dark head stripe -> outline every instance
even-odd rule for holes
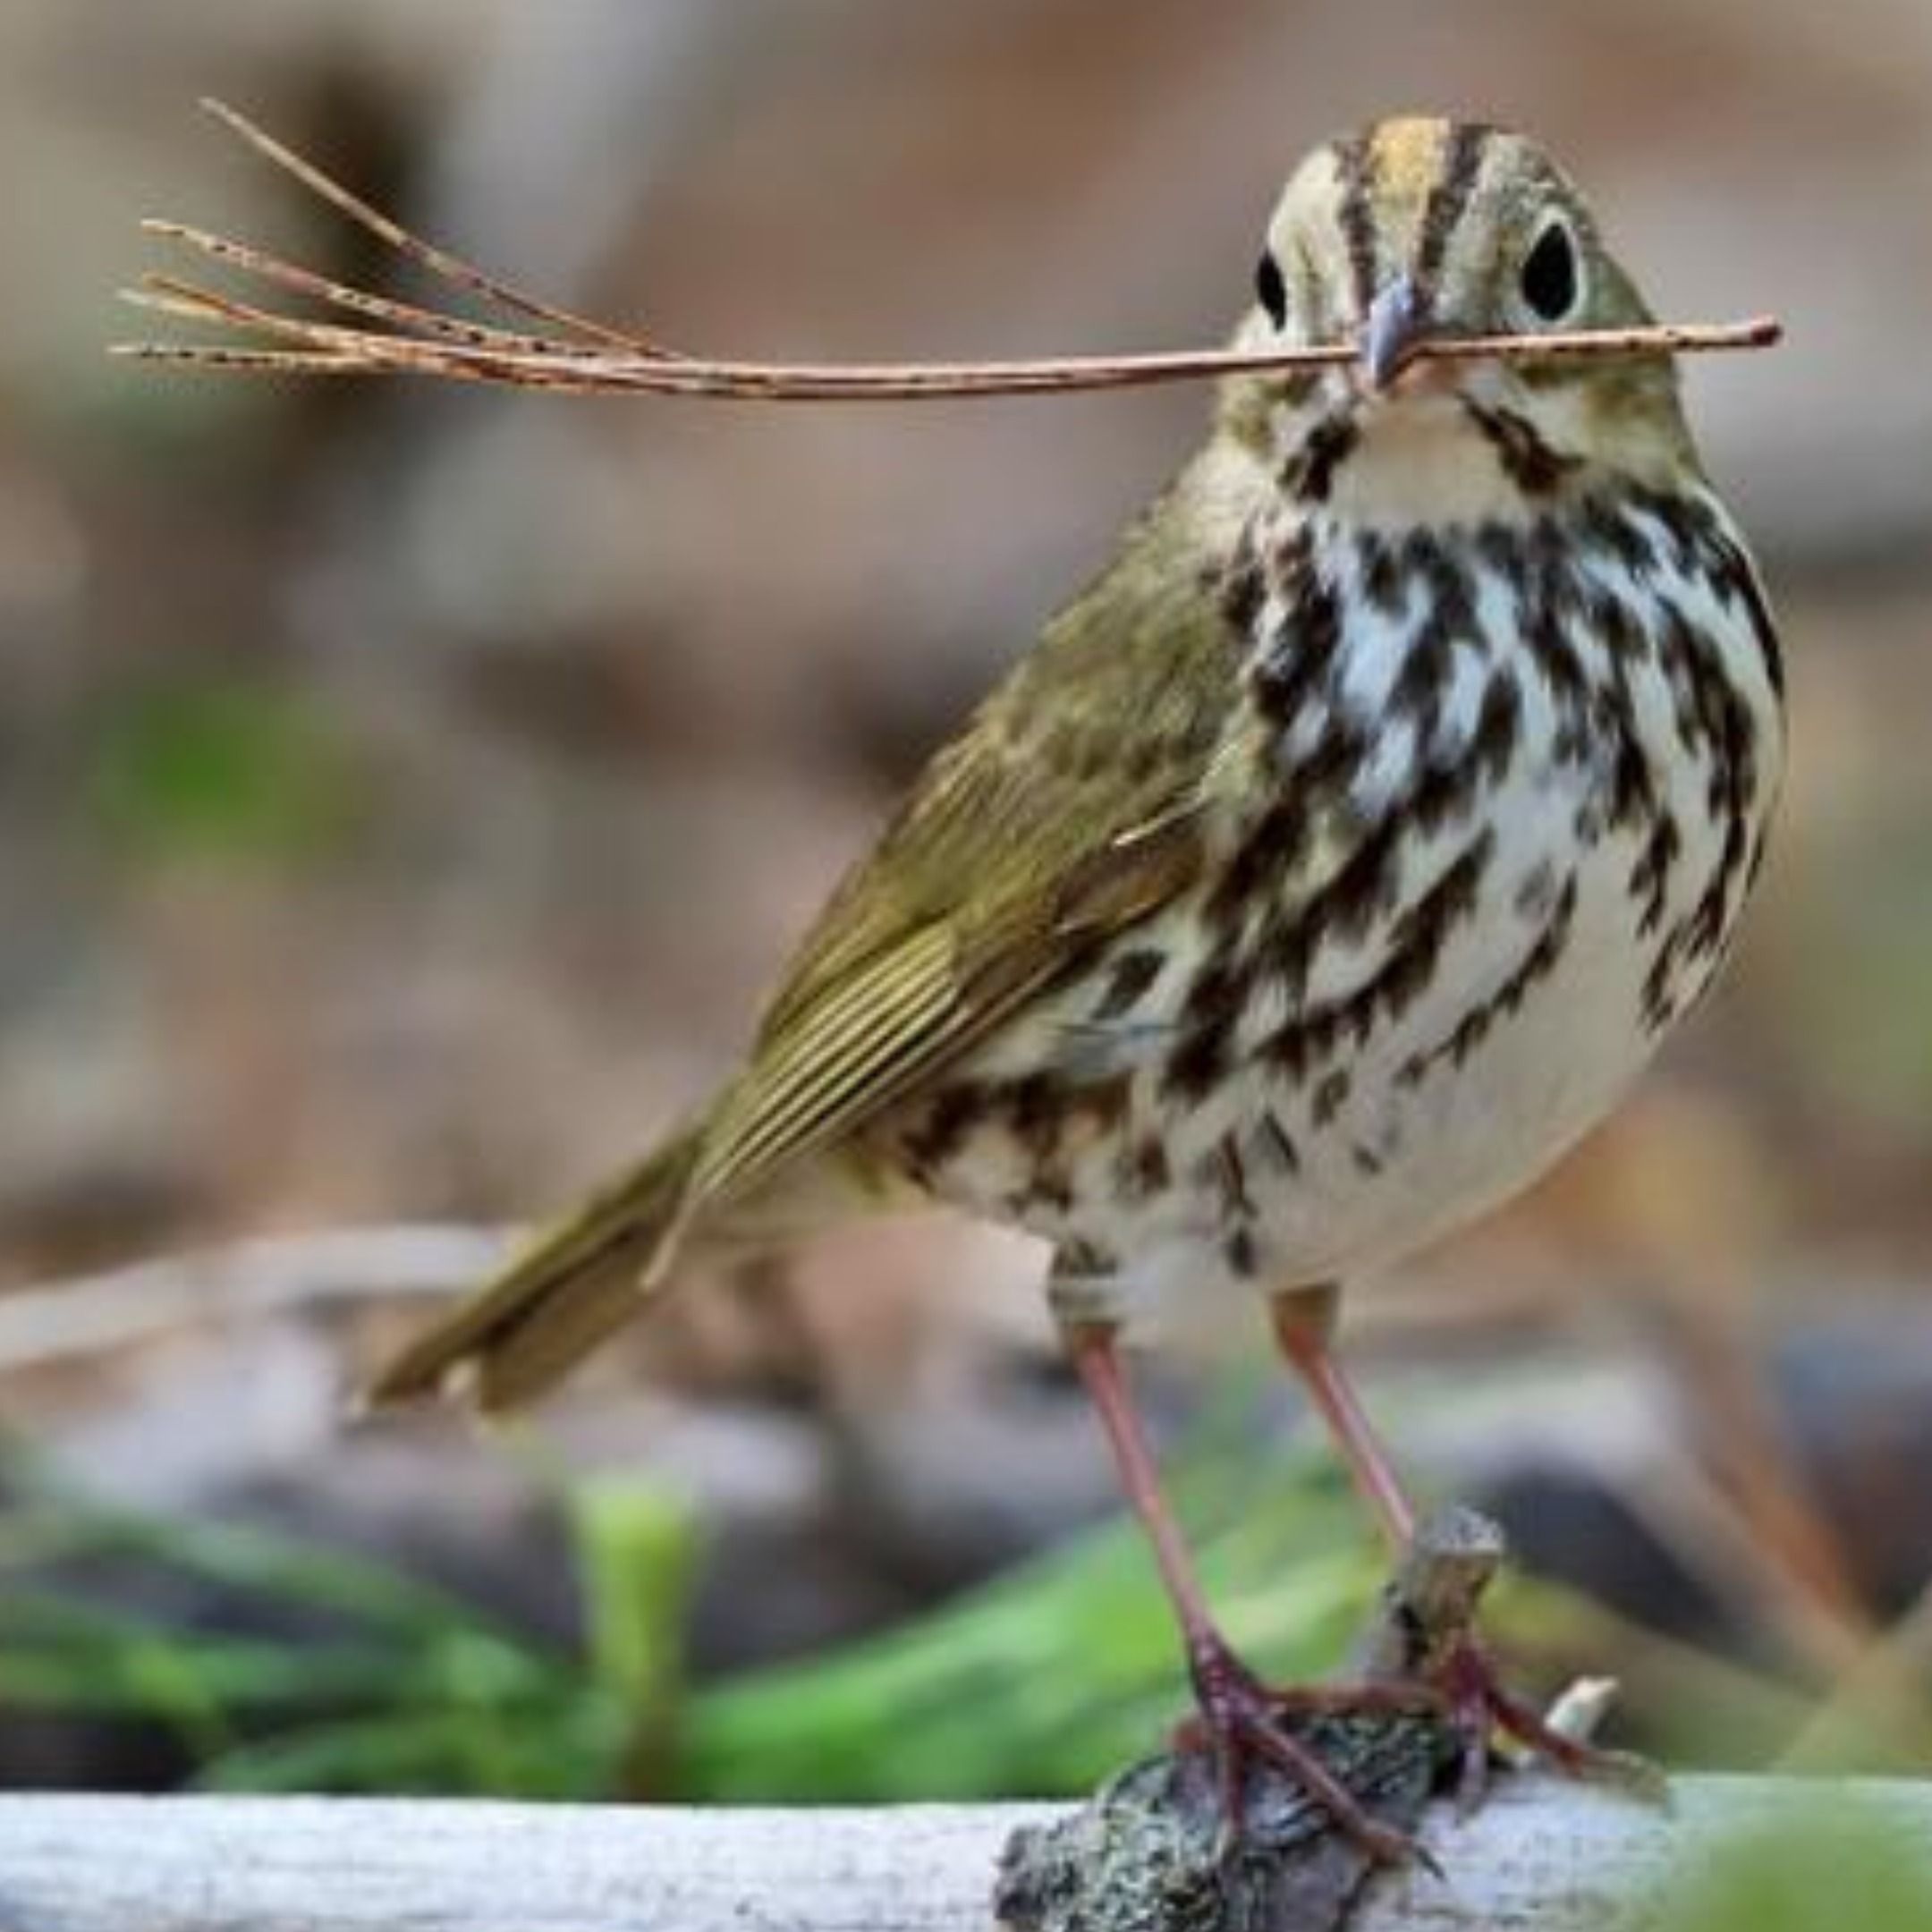
[[[1372,206],[1372,158],[1370,137],[1365,133],[1335,143],[1333,151],[1338,191],[1337,220],[1349,261],[1356,314],[1365,315],[1374,294],[1377,263],[1376,226]]]
[[[1470,206],[1487,148],[1496,131],[1482,123],[1458,123],[1450,129],[1443,164],[1423,213],[1412,269],[1414,284],[1426,309],[1432,303],[1436,281],[1454,230]]]

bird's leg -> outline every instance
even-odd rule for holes
[[[1553,1730],[1534,1708],[1504,1687],[1493,1660],[1466,1627],[1445,1624],[1453,1632],[1446,1645],[1384,1668],[1357,1686],[1325,1686],[1309,1694],[1309,1707],[1381,1709],[1405,1683],[1429,1695],[1444,1708],[1462,1740],[1461,1799],[1465,1808],[1474,1806],[1487,1779],[1492,1733],[1499,1731],[1571,1775],[1607,1778],[1621,1784],[1655,1786],[1654,1773],[1625,1754],[1596,1750]],[[1380,1439],[1331,1347],[1338,1298],[1333,1285],[1277,1294],[1270,1309],[1277,1343],[1324,1419],[1357,1487],[1399,1556],[1411,1549],[1418,1517]]]
[[[1398,1556],[1406,1551],[1415,1534],[1416,1513],[1378,1435],[1334,1354],[1332,1343],[1339,1297],[1335,1286],[1325,1285],[1278,1294],[1272,1300],[1271,1313],[1277,1343],[1321,1415],[1357,1488]]]
[[[1190,1552],[1161,1487],[1156,1463],[1129,1385],[1112,1325],[1070,1320],[1062,1325],[1065,1345],[1102,1421],[1124,1491],[1150,1542],[1163,1585],[1181,1626],[1199,1716],[1176,1734],[1181,1745],[1204,1746],[1214,1753],[1227,1828],[1237,1835],[1242,1826],[1244,1768],[1252,1760],[1266,1760],[1326,1809],[1338,1826],[1378,1862],[1406,1862],[1415,1849],[1405,1836],[1377,1823],[1323,1761],[1281,1724],[1284,1696],[1263,1684],[1234,1652],[1209,1612]]]

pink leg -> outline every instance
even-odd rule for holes
[[[1152,1546],[1161,1579],[1190,1649],[1220,1640],[1186,1544],[1168,1506],[1112,1330],[1096,1325],[1066,1329],[1065,1343],[1106,1432],[1123,1487]]]
[[[1295,1291],[1276,1296],[1271,1303],[1272,1320],[1281,1351],[1303,1381],[1360,1492],[1395,1550],[1406,1549],[1414,1534],[1416,1514],[1378,1436],[1331,1350],[1337,1294],[1330,1287]]]
[[[1376,1823],[1318,1757],[1281,1726],[1282,1712],[1295,1706],[1295,1693],[1278,1695],[1261,1683],[1234,1653],[1212,1617],[1186,1544],[1162,1493],[1157,1470],[1135,1406],[1112,1328],[1097,1324],[1068,1324],[1063,1328],[1066,1345],[1106,1430],[1123,1488],[1152,1545],[1161,1579],[1181,1626],[1199,1715],[1197,1724],[1182,1728],[1182,1742],[1204,1742],[1215,1753],[1228,1828],[1238,1833],[1243,1815],[1242,1773],[1247,1761],[1267,1760],[1326,1807],[1339,1826],[1377,1861],[1400,1863],[1414,1854],[1411,1840]]]
[[[1280,1348],[1306,1386],[1362,1496],[1396,1551],[1406,1550],[1415,1533],[1416,1515],[1385,1448],[1335,1357],[1332,1343],[1337,1295],[1332,1287],[1320,1287],[1282,1293],[1272,1300],[1271,1315]],[[1449,1657],[1443,1682],[1428,1686],[1446,1699],[1463,1741],[1462,1802],[1470,1808],[1481,1793],[1488,1767],[1490,1735],[1498,1729],[1572,1775],[1602,1776],[1650,1790],[1655,1784],[1639,1761],[1589,1748],[1553,1732],[1536,1711],[1502,1686],[1493,1661],[1472,1639],[1464,1639]]]

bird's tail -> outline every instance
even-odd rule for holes
[[[447,1394],[466,1396],[486,1412],[515,1408],[541,1394],[640,1310],[650,1291],[662,1280],[683,1232],[682,1208],[699,1143],[697,1131],[675,1134],[569,1219],[543,1233],[467,1302],[411,1342],[378,1376],[365,1394],[369,1408],[393,1407]]]

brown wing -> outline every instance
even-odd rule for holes
[[[709,1115],[686,1199],[686,1218],[758,1184],[778,1168],[834,1140],[982,1038],[1027,998],[1056,982],[1104,939],[1152,913],[1198,877],[1212,802],[1206,783],[1233,714],[1241,652],[1220,597],[1227,535],[1187,474],[1130,536],[1117,564],[1060,616],[953,743],[939,754],[874,852],[846,880],[810,933],[768,1010],[748,1064]]]

